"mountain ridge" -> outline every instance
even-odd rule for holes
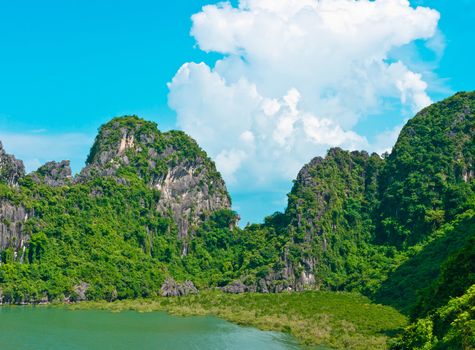
[[[460,298],[457,312],[466,310],[470,284],[475,283],[473,240],[475,236],[473,221],[475,206],[475,92],[459,93],[420,112],[404,127],[391,154],[383,157],[363,151],[350,152],[337,148],[330,149],[325,157],[316,157],[301,169],[288,196],[287,210],[266,217],[263,224],[252,224],[243,229],[237,227],[238,214],[231,210],[231,200],[223,181],[213,162],[192,138],[179,131],[160,132],[155,124],[133,116],[115,118],[101,127],[83,170],[73,178],[68,162],[50,162],[25,176],[23,164],[0,147],[0,302],[18,303],[60,300],[109,300],[145,297],[211,288],[218,288],[227,293],[302,291],[314,289],[362,292],[377,301],[392,305],[417,320],[436,326],[438,313],[454,306],[449,299]],[[450,330],[460,332],[450,317],[444,319],[445,325],[424,341],[435,345]],[[396,349],[404,349],[417,326],[410,326]]]

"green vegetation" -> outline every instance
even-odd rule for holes
[[[272,261],[278,257],[264,236],[255,235],[252,231],[233,228],[237,214],[228,210],[216,211],[196,232],[186,256],[181,256],[183,242],[177,240],[177,228],[172,219],[160,216],[156,210],[156,203],[160,195],[158,191],[151,189],[135,176],[129,176],[127,185],[121,184],[111,178],[99,177],[87,183],[55,188],[35,183],[28,177],[23,179],[18,190],[0,184],[0,197],[12,203],[21,204],[35,213],[24,228],[31,237],[25,252],[18,254],[16,258],[12,247],[1,252],[0,285],[4,302],[19,303],[73,299],[77,298],[75,287],[84,282],[90,286],[86,295],[89,300],[111,300],[154,296],[159,294],[161,285],[168,275],[180,280],[191,279],[200,288],[225,285],[244,274],[251,276],[261,273],[263,263]]]
[[[302,170],[289,196],[289,203],[286,213],[289,219],[288,231],[291,236],[293,252],[297,252],[301,260],[308,260],[306,264],[311,266],[318,282],[322,287],[334,290],[356,290],[368,292],[377,286],[384,277],[392,260],[387,258],[385,250],[371,245],[374,228],[372,214],[377,204],[377,182],[379,174],[384,165],[384,160],[375,154],[370,156],[365,152],[349,152],[338,149],[331,149],[324,160],[317,158]]]
[[[175,298],[159,298],[143,300],[135,300],[119,301],[111,303],[97,302],[88,302],[67,306],[74,309],[85,309],[89,308],[110,310],[114,311],[135,310],[143,312],[158,311],[164,311],[177,315],[215,315],[239,324],[254,326],[264,330],[272,330],[290,333],[304,344],[308,345],[323,344],[331,347],[349,349],[385,349],[388,335],[393,333],[406,324],[406,318],[390,307],[373,304],[366,298],[358,294],[349,293],[315,292],[268,294],[249,294],[231,295],[218,292],[205,292],[197,295]]]
[[[85,304],[107,308],[157,309],[184,314],[211,313],[241,323],[290,332],[306,343],[323,343],[341,348],[384,348],[386,336],[380,333],[397,329],[405,320],[391,308],[369,304],[367,299],[356,294],[313,292],[271,295],[255,294],[233,296],[210,292],[178,299],[156,299],[164,280],[170,275],[178,281],[191,280],[202,291],[219,287],[231,288],[231,292],[272,292],[318,290],[359,292],[380,303],[392,306],[409,317],[411,324],[393,345],[394,349],[448,349],[473,346],[473,286],[475,279],[475,92],[459,94],[423,110],[404,127],[392,153],[384,156],[331,148],[325,158],[316,158],[302,169],[293,186],[286,211],[268,216],[262,224],[249,225],[243,229],[235,227],[237,214],[227,209],[200,211],[199,220],[192,221],[189,232],[176,222],[181,220],[171,209],[160,214],[157,208],[162,194],[157,182],[178,164],[193,164],[176,170],[192,169],[196,184],[192,181],[181,185],[185,189],[196,185],[195,197],[218,191],[226,199],[226,188],[213,163],[192,139],[183,133],[174,131],[161,133],[154,124],[133,116],[114,119],[102,127],[78,181],[59,187],[47,186],[29,176],[22,177],[18,187],[0,185],[0,203],[23,208],[30,216],[21,226],[29,241],[24,250],[18,249],[18,242],[0,252],[0,298],[13,303],[80,299],[80,286],[87,286],[87,300],[122,300],[113,304]],[[186,220],[198,210],[194,204],[179,213]],[[12,227],[19,224],[2,217],[0,225]],[[184,197],[177,194],[172,203],[178,206]],[[143,302],[124,302],[136,298],[153,298]]]
[[[158,216],[154,207],[155,196],[160,195],[142,185],[130,186],[120,185],[110,179],[97,179],[85,185],[57,188],[38,185],[26,178],[16,196],[22,198],[21,203],[35,212],[35,217],[29,220],[25,229],[31,236],[30,243],[24,253],[13,260],[12,247],[2,252],[2,263],[0,267],[0,281],[4,302],[33,302],[42,300],[46,297],[50,300],[62,300],[66,297],[75,298],[74,286],[85,280],[90,286],[86,296],[91,299],[98,299],[132,298],[142,296],[155,295],[164,279],[165,266],[160,260],[160,253],[157,236],[169,241],[172,248],[175,241],[170,221]],[[0,186],[1,197],[5,198],[12,189]],[[152,253],[159,256],[156,260],[152,258]]]
[[[409,246],[422,241],[443,224],[454,219],[456,215],[468,209],[470,200],[474,195],[474,181],[468,182],[474,171],[475,147],[474,137],[475,129],[475,93],[460,93],[448,99],[424,109],[404,127],[392,152],[388,157],[380,179],[381,195],[378,222],[378,240],[383,243],[389,243],[400,247]]]
[[[209,183],[222,182],[221,176],[215,167],[214,163],[192,138],[180,131],[159,132],[156,123],[144,120],[136,116],[116,117],[101,127],[86,162],[89,167],[88,171],[97,176],[105,176],[115,175],[126,181],[131,177],[137,177],[148,185],[153,184],[157,179],[166,175],[168,168],[182,162],[191,162],[196,164],[200,171],[206,171]],[[120,143],[125,140],[125,144]]]
[[[473,285],[463,296],[450,300],[448,304],[432,312],[429,316],[419,319],[405,329],[403,334],[393,342],[391,349],[396,350],[414,350],[437,349],[475,349],[475,285]]]
[[[402,262],[381,285],[376,295],[378,302],[390,305],[415,316],[425,314],[431,309],[442,305],[449,301],[450,297],[460,296],[475,282],[474,277],[473,262],[475,258],[473,241],[475,237],[475,211],[471,210],[459,216],[449,224],[446,224],[432,235],[424,244],[419,244],[406,251]]]

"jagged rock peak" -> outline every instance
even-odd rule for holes
[[[23,162],[21,160],[17,160],[14,156],[6,153],[3,147],[3,145],[0,140],[0,182],[8,185],[13,186],[17,184],[19,179],[25,175],[25,170]]]
[[[118,156],[127,164],[126,154],[128,150],[140,152],[145,148],[153,146],[160,137],[161,133],[158,129],[156,123],[144,120],[134,115],[130,116],[117,117],[100,127],[98,134],[86,162],[89,165],[106,165],[112,161]]]
[[[230,198],[223,180],[216,168],[214,163],[192,138],[180,131],[174,131],[162,132],[157,129],[157,123],[146,121],[136,116],[126,116],[113,119],[101,127],[89,155],[86,168],[80,174],[78,181],[85,181],[95,176],[111,176],[121,183],[126,183],[132,174],[144,181],[147,186],[158,189],[161,193],[157,209],[167,215],[171,214],[177,224],[180,238],[186,238],[195,225],[199,223],[211,213],[221,209],[229,209],[231,205]],[[186,245],[183,253],[186,254]]]
[[[47,163],[42,166],[36,171],[31,174],[33,180],[39,183],[43,183],[47,185],[55,187],[64,186],[71,183],[72,179],[72,173],[69,160],[64,160],[60,162],[51,161]]]

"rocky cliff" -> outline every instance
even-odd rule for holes
[[[0,285],[5,303],[40,302],[46,300],[120,299],[144,296],[190,294],[198,291],[190,280],[193,258],[188,255],[189,248],[196,244],[198,228],[213,215],[230,212],[231,202],[224,183],[214,164],[196,142],[184,133],[177,131],[161,132],[154,123],[133,116],[116,118],[101,127],[83,170],[76,177],[72,176],[69,161],[49,162],[26,176],[22,162],[9,155],[0,146]],[[225,227],[234,229],[237,216],[231,215],[234,221]]]
[[[336,148],[329,150],[326,158],[316,157],[301,169],[289,195],[288,206],[285,213],[288,223],[286,227],[289,240],[281,257],[282,269],[273,271],[257,285],[260,290],[265,283],[269,291],[279,291],[283,289],[302,290],[308,288],[342,288],[349,279],[347,264],[348,259],[359,260],[357,250],[366,242],[371,240],[373,233],[372,212],[376,205],[378,182],[378,176],[384,163],[383,159],[376,154],[370,155],[365,152],[350,152]]]
[[[1,141],[0,142],[0,182],[4,183],[8,185],[16,185],[19,179],[25,175],[25,169],[22,161],[18,160],[12,155],[7,154],[3,148]]]
[[[26,208],[26,204],[21,201],[27,197],[21,197],[20,190],[17,186],[20,178],[25,177],[25,173],[23,162],[10,155],[5,153],[0,142],[0,182],[7,187],[2,190],[3,196],[0,197],[0,252],[4,251],[9,248],[14,256],[8,258],[22,263],[25,257],[25,251],[31,237],[30,230],[27,229],[27,223],[30,218],[34,217],[34,208]],[[53,187],[62,186],[71,183],[72,178],[68,160],[60,163],[50,162],[41,167],[36,171],[29,175],[32,180],[38,183],[42,183]]]
[[[32,179],[36,182],[45,184],[49,186],[55,187],[64,186],[72,183],[72,172],[70,166],[70,161],[64,160],[58,163],[54,161],[46,163],[42,166],[36,171],[31,174]]]
[[[22,254],[29,239],[30,235],[26,233],[25,224],[32,214],[21,205],[16,205],[8,200],[2,199],[0,201],[0,252],[11,247],[15,255],[14,258],[20,258],[22,261]]]
[[[472,215],[475,202],[474,160],[475,154],[474,93],[462,93],[424,110],[404,128],[392,154],[383,158],[375,154],[331,149],[326,156],[315,158],[300,171],[290,192],[286,211],[266,218],[264,224],[251,225],[242,230],[233,225],[238,215],[230,210],[230,200],[223,181],[212,162],[194,140],[179,131],[160,132],[156,125],[133,116],[117,118],[101,127],[84,169],[77,178],[71,179],[68,162],[48,163],[25,179],[22,164],[1,149],[0,206],[0,271],[13,272],[0,285],[8,294],[7,301],[16,302],[40,300],[46,290],[49,300],[82,294],[81,298],[110,300],[145,296],[185,294],[193,290],[190,281],[199,288],[218,287],[230,293],[316,289],[349,290],[374,293],[385,279],[403,303],[408,302],[400,288],[413,288],[417,275],[410,278],[409,270],[429,272],[433,279],[444,258],[435,265],[432,258],[419,260],[397,273],[397,266],[456,224],[464,221],[463,214]],[[27,271],[17,264],[26,256],[31,268]],[[75,286],[88,284],[87,291],[75,292]],[[474,233],[464,227],[458,232],[464,237]],[[440,249],[447,250],[446,244],[439,244]],[[425,285],[429,277],[419,283]]]
[[[155,204],[156,209],[163,217],[170,218],[176,223],[179,238],[182,242],[182,254],[186,255],[190,237],[195,228],[212,213],[218,210],[230,208],[231,204],[224,182],[214,164],[194,140],[182,132],[176,131],[160,132],[155,123],[145,121],[135,116],[116,118],[102,126],[89,155],[86,166],[77,177],[73,178],[69,161],[49,162],[27,176],[36,183],[53,187],[86,183],[101,177],[112,178],[122,185],[131,184],[135,181],[141,181],[151,189],[157,190],[160,194]],[[32,214],[20,204],[16,205],[6,199],[0,199],[0,251],[10,246],[16,251],[23,249],[29,238],[24,232],[24,224]],[[23,163],[5,152],[0,142],[0,182],[11,187],[17,185],[19,178],[26,176]]]
[[[138,177],[150,187],[160,191],[160,199],[157,204],[157,210],[165,216],[171,216],[177,224],[179,238],[186,241],[193,229],[214,211],[225,208],[230,208],[231,202],[224,183],[214,164],[196,142],[184,133],[179,131],[160,132],[155,123],[145,121],[134,116],[115,119],[101,127],[87,161],[87,165],[78,178],[80,183],[96,176],[114,177],[119,183],[126,183],[134,177]],[[186,243],[182,252],[186,255]]]
[[[29,237],[24,231],[24,225],[29,217],[29,214],[23,205],[14,203],[9,196],[2,196],[0,199],[0,252],[10,247],[14,252],[14,258],[17,258],[18,253],[22,254]],[[6,153],[0,141],[0,184],[12,187],[17,186],[19,179],[25,175],[25,169],[22,161],[18,160],[13,156]]]

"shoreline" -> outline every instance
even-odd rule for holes
[[[144,299],[105,301],[58,302],[18,305],[23,306],[57,307],[73,310],[104,310],[114,312],[128,311],[147,312],[165,312],[173,316],[213,316],[241,326],[253,327],[265,331],[274,331],[289,334],[304,348],[324,347],[324,349],[387,349],[388,334],[395,334],[407,324],[407,318],[391,307],[371,303],[369,299],[356,293],[314,291],[295,293],[267,294],[250,293],[240,294],[227,294],[217,291],[203,291],[198,294],[178,297],[159,297]],[[15,304],[4,304],[1,306],[15,306]]]

